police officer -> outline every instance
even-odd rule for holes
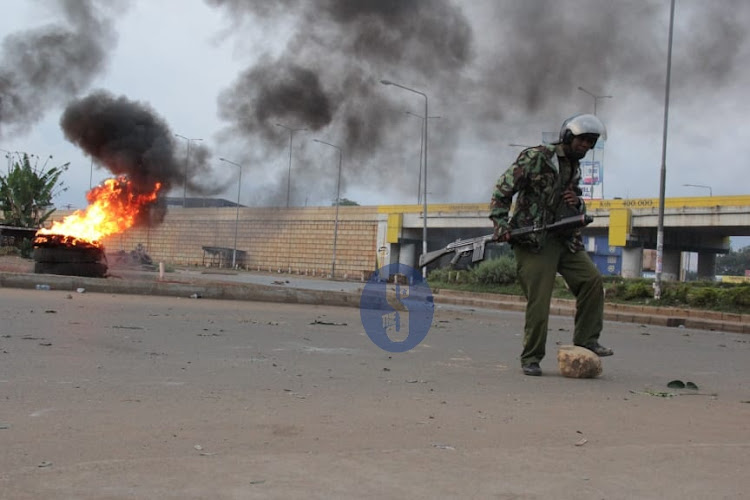
[[[603,324],[604,293],[601,275],[584,249],[580,228],[564,232],[538,232],[511,242],[516,259],[519,282],[527,300],[521,365],[524,375],[541,376],[540,362],[544,358],[551,298],[557,272],[561,275],[576,298],[574,344],[588,349],[600,356],[610,356],[614,352],[598,343]],[[606,139],[606,128],[596,116],[589,114],[579,114],[565,120],[561,128],[558,142],[525,149],[498,180],[493,193],[490,208],[490,217],[494,225],[494,238],[498,241],[510,241],[509,230],[518,227],[549,224],[563,217],[587,212],[579,185],[581,174],[579,162],[601,137]],[[510,213],[513,197],[517,194],[514,210]]]

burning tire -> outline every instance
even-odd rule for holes
[[[35,238],[33,256],[35,263],[34,272],[40,274],[51,274],[86,277],[105,277],[108,269],[104,249],[100,244],[53,234],[39,235]]]
[[[106,264],[99,262],[35,262],[34,272],[38,274],[51,274],[71,276],[90,277],[102,277],[106,275],[108,268]]]
[[[95,247],[85,247],[81,248],[69,247],[36,247],[33,252],[34,261],[38,263],[96,263],[102,260],[102,252],[101,248]]]

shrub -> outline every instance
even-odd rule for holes
[[[19,254],[19,250],[16,247],[8,245],[6,246],[0,246],[0,256],[12,255],[16,255]]]
[[[448,268],[439,268],[429,272],[428,277],[428,282],[445,283],[471,283],[471,273],[468,271],[455,270]]]
[[[652,283],[638,280],[626,285],[622,295],[622,298],[626,300],[630,300],[653,297],[654,292],[651,284]]]
[[[690,291],[688,295],[687,301],[690,306],[697,307],[710,307],[719,304],[719,290],[712,288],[697,288]]]
[[[661,300],[665,303],[675,305],[684,305],[688,303],[688,296],[692,287],[685,283],[669,283],[663,288]]]
[[[489,285],[497,284],[501,285],[515,283],[517,276],[516,263],[515,258],[511,255],[505,255],[494,259],[482,261],[479,265],[473,268],[469,271],[471,281],[478,283]]]
[[[718,300],[721,305],[728,308],[735,307],[745,308],[750,306],[750,286],[746,285],[741,285],[736,287],[719,290]]]
[[[628,285],[624,282],[620,281],[618,282],[614,282],[606,286],[605,284],[606,292],[606,299],[611,300],[623,299]]]
[[[31,258],[33,250],[33,243],[31,239],[23,239],[18,245],[19,250],[20,254],[23,258]]]

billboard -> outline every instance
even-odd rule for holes
[[[597,160],[581,160],[580,164],[581,170],[581,180],[582,198],[587,199],[601,199],[603,196],[603,170],[601,162]]]

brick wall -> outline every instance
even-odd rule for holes
[[[107,252],[132,251],[140,242],[154,261],[177,265],[205,265],[211,262],[211,255],[203,251],[204,246],[234,249],[235,230],[237,226],[237,250],[246,252],[243,268],[322,276],[330,274],[332,266],[335,212],[335,207],[311,207],[307,208],[239,208],[239,224],[235,224],[237,213],[236,208],[170,208],[163,223],[153,227],[133,229],[103,240]],[[347,207],[340,207],[336,246],[336,277],[354,279],[367,278],[376,268],[377,207]],[[57,211],[55,219],[60,220],[71,212]]]

